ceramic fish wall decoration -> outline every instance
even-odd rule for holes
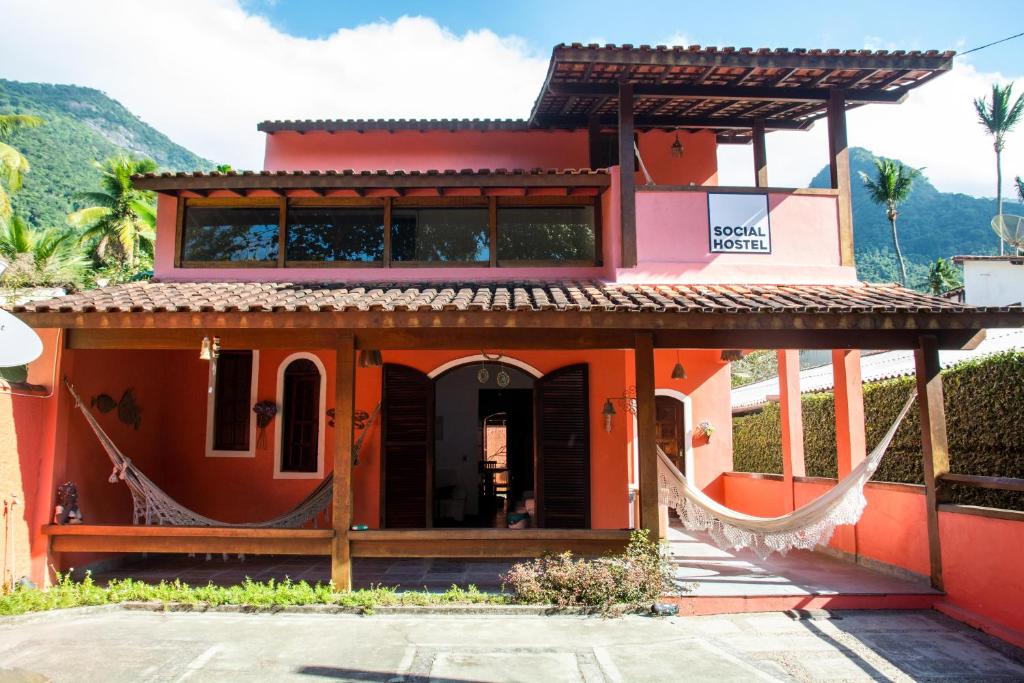
[[[91,402],[91,406],[97,409],[100,413],[104,414],[108,413],[118,406],[118,404],[116,400],[108,394],[102,393],[92,398]]]
[[[133,388],[127,388],[118,404],[118,417],[124,424],[132,426],[136,430],[140,429],[142,411],[136,400]]]

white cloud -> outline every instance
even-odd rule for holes
[[[5,78],[84,85],[103,90],[170,137],[203,156],[246,169],[262,166],[263,136],[254,129],[258,120],[282,118],[426,117],[526,117],[546,73],[548,46],[536,51],[520,39],[484,30],[455,35],[428,18],[406,18],[339,30],[325,38],[312,40],[285,34],[235,0],[108,0],[104,3],[51,0],[0,0],[0,12],[6,27],[0,49]],[[971,100],[988,92],[991,82],[1013,80],[1001,74],[979,73],[967,62],[914,92],[903,105],[872,105],[849,112],[850,143],[921,166],[940,189],[994,195],[994,161],[990,142],[976,121]],[[824,122],[808,133],[773,133],[767,138],[772,185],[803,185],[828,161]],[[725,147],[720,154],[722,183],[749,184],[751,174],[750,147]],[[1008,189],[1013,175],[1024,174],[1024,126],[1009,139],[1003,165]],[[680,34],[675,42],[691,42]]]
[[[263,136],[254,129],[260,120],[285,118],[446,117],[519,117],[527,115],[545,74],[547,58],[534,55],[521,40],[484,30],[455,36],[430,19],[409,17],[337,31],[325,39],[309,40],[282,33],[263,18],[249,14],[236,0],[140,2],[133,0],[111,0],[103,4],[54,0],[0,0],[0,13],[6,25],[0,55],[8,79],[80,84],[101,89],[177,142],[208,158],[246,168],[262,167]]]
[[[952,70],[915,90],[899,105],[868,105],[848,112],[848,136],[851,145],[864,147],[877,154],[897,158],[915,167],[925,167],[925,174],[940,190],[988,196],[995,196],[995,159],[990,137],[978,122],[973,103],[975,97],[988,96],[993,82],[1018,81],[1018,92],[1024,93],[1024,77],[979,72],[968,62],[957,62]],[[827,163],[826,123],[820,120],[809,132],[774,132],[767,136],[770,183],[779,186],[803,186]],[[750,148],[729,147],[720,150],[721,183],[750,184],[752,164]],[[1003,156],[1004,196],[1011,193],[1012,177],[1024,174],[1024,124],[1008,136]]]

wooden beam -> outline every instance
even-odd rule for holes
[[[671,130],[676,128],[749,130],[753,121],[752,117],[736,116],[710,116],[703,114],[694,116],[670,114],[648,115],[634,115],[634,130],[659,129]],[[808,129],[813,122],[801,120],[782,119],[777,117],[765,117],[766,131],[781,130],[797,131]],[[572,128],[585,128],[588,124],[590,116],[577,116],[565,117],[540,115],[537,122],[542,125],[561,125]],[[619,121],[617,115],[599,115],[598,120],[602,127],[615,127]]]
[[[340,334],[336,345],[334,406],[335,414],[332,513],[332,524],[334,531],[331,556],[331,579],[336,591],[348,591],[352,588],[351,555],[349,536],[352,517],[353,420],[355,401],[355,338],[350,334]]]
[[[826,102],[833,88],[813,87],[791,87],[719,85],[659,84],[638,83],[632,85],[635,97],[690,99],[724,99],[737,101],[764,100],[783,102]],[[547,90],[553,95],[563,97],[589,97],[616,96],[618,86],[613,83],[552,83]],[[901,103],[906,96],[906,92],[864,88],[849,91],[849,102],[854,103]]]
[[[659,490],[657,469],[658,463],[656,436],[655,389],[653,339],[650,334],[638,334],[635,339],[634,356],[636,390],[637,432],[639,471],[640,517],[640,527],[649,531],[651,540],[658,540],[663,534],[658,497]]]
[[[944,484],[955,484],[984,489],[1012,491],[1024,491],[1024,479],[1019,478],[958,474],[948,472],[936,478]]]
[[[479,557],[518,558],[570,551],[578,555],[602,555],[623,550],[629,539],[629,530],[498,529],[388,530],[387,529],[352,532],[351,537],[352,557]]]
[[[761,188],[768,187],[768,174],[766,150],[765,129],[765,124],[763,119],[756,119],[752,127],[753,158],[754,162],[755,182],[755,186]]]
[[[937,341],[933,335],[923,335],[915,352],[917,399],[920,421],[924,478],[926,494],[926,507],[931,583],[938,590],[943,590],[941,543],[938,516],[938,504],[948,502],[948,491],[941,484],[941,478],[949,472],[949,460],[942,380]]]
[[[635,266],[637,261],[635,175],[636,171],[634,148],[634,106],[632,84],[622,83],[619,90],[618,105],[618,135],[620,198],[621,266],[627,268]]]
[[[831,186],[839,191],[838,204],[838,222],[841,265],[851,267],[855,266],[851,186],[851,177],[845,111],[845,98],[842,90],[835,89],[830,91],[827,111]]]
[[[185,527],[122,525],[48,525],[43,527],[43,533],[49,537],[52,552],[115,552],[130,553],[149,552],[172,553],[229,553],[291,555],[329,555],[334,531],[325,529],[278,529],[223,527]]]

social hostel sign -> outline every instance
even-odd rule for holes
[[[771,233],[767,194],[749,193],[708,193],[709,234],[709,247],[711,253],[771,254]]]

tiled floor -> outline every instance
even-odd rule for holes
[[[786,556],[774,555],[763,561],[750,551],[723,551],[713,544],[706,534],[691,533],[673,526],[669,531],[669,542],[675,581],[696,585],[696,590],[689,594],[695,597],[825,595],[855,595],[936,594],[927,583],[915,582],[877,572],[819,552],[805,551],[791,551]]]
[[[817,552],[793,551],[784,557],[776,555],[762,561],[750,552],[723,551],[712,544],[706,535],[689,533],[673,526],[668,538],[675,581],[681,584],[695,584],[695,591],[687,593],[695,597],[823,595],[878,595],[935,593],[927,584],[912,582],[870,570]],[[191,584],[233,585],[248,577],[260,581],[289,578],[295,581],[327,582],[330,570],[329,559],[325,557],[281,556],[239,557],[166,555],[151,555],[144,558],[135,558],[116,569],[93,573],[98,581],[127,577],[150,581],[179,579]],[[466,586],[471,584],[488,591],[500,590],[502,577],[515,560],[446,559],[441,558],[393,559],[355,558],[353,568],[353,582],[356,587],[381,585],[413,590],[445,590],[453,585]]]

